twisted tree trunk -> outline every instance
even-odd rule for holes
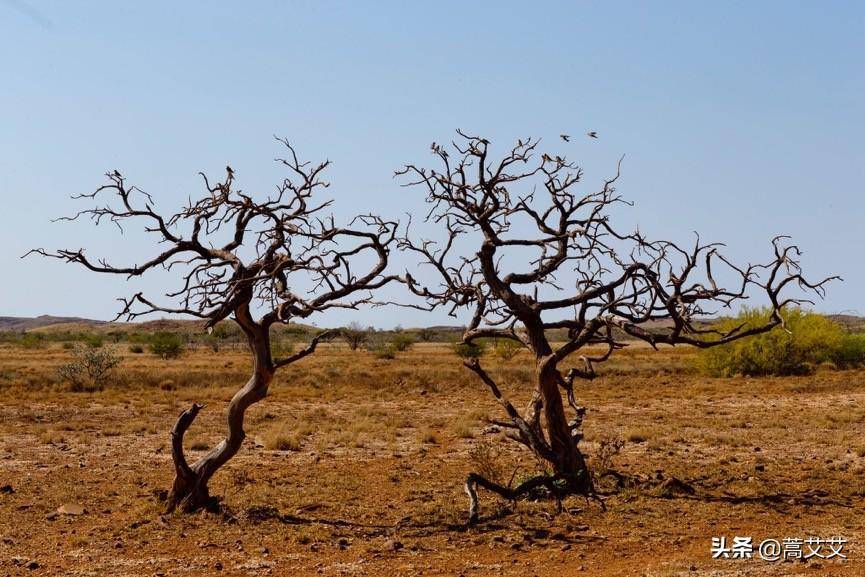
[[[265,398],[275,370],[271,357],[268,330],[253,322],[249,315],[248,306],[237,310],[236,319],[245,332],[253,359],[252,375],[245,385],[233,397],[228,406],[227,418],[228,430],[226,438],[192,465],[188,465],[183,451],[183,437],[204,405],[195,404],[180,415],[171,432],[172,440],[172,453],[176,474],[167,502],[166,512],[179,509],[185,512],[192,512],[203,508],[216,509],[217,501],[209,495],[208,483],[216,471],[237,454],[245,438],[244,419],[246,410],[253,404]]]
[[[577,444],[574,431],[567,418],[559,384],[563,379],[554,364],[547,358],[539,363],[537,377],[537,391],[541,400],[544,418],[544,430],[554,459],[550,462],[555,476],[560,477],[567,485],[572,492],[583,494],[592,494],[591,475],[584,457]]]

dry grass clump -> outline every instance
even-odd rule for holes
[[[297,431],[291,429],[284,424],[278,424],[264,432],[262,439],[265,448],[269,450],[288,451],[299,451],[304,437]]]

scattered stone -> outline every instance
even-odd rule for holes
[[[384,549],[391,551],[398,551],[404,548],[402,543],[397,540],[389,539],[384,542]]]
[[[223,565],[220,561],[216,561],[214,565],[214,569],[218,571],[220,571],[223,569]]]
[[[39,563],[33,560],[30,560],[32,561],[27,562],[25,566],[26,569],[33,570],[37,569],[40,567]]]
[[[6,485],[0,486],[0,493],[7,494],[12,494],[15,492],[14,488],[10,485],[8,484],[4,484]]]
[[[76,516],[85,514],[86,510],[84,506],[77,503],[65,503],[58,508],[57,511],[58,514]]]
[[[665,498],[669,498],[676,495],[681,495],[685,494],[690,495],[696,493],[693,487],[687,483],[675,477],[670,477],[662,482],[659,487],[659,496]]]
[[[498,426],[492,425],[488,425],[481,430],[481,434],[487,435],[488,434],[495,434],[500,432],[501,430]]]
[[[350,544],[348,539],[344,537],[342,537],[337,541],[337,545],[339,549],[344,550],[348,548]]]
[[[763,464],[757,464],[755,467],[755,471],[761,472],[765,471],[765,465]]]
[[[45,516],[45,520],[52,521],[58,518],[59,514],[55,511],[49,513]]]
[[[569,543],[567,543],[561,546],[561,551],[569,551],[572,549],[572,545]]]

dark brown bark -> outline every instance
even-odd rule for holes
[[[584,409],[575,403],[574,379],[595,379],[594,365],[606,361],[613,352],[627,345],[622,335],[650,343],[712,347],[764,332],[784,323],[782,309],[810,300],[782,295],[787,286],[822,295],[828,279],[810,283],[802,274],[797,261],[799,250],[779,236],[772,240],[774,255],[768,262],[739,267],[720,254],[721,244],[696,242],[691,249],[666,240],[648,240],[640,231],[622,232],[611,224],[610,208],[626,202],[614,190],[620,169],[595,192],[583,193],[578,189],[582,175],[579,167],[562,156],[539,151],[540,139],[521,139],[497,158],[493,158],[490,140],[458,131],[458,138],[449,146],[433,143],[431,147],[440,164],[434,168],[407,165],[397,174],[409,177],[408,185],[424,188],[430,208],[426,220],[440,224],[447,236],[437,241],[404,235],[399,246],[418,255],[439,278],[438,284],[419,282],[407,274],[404,281],[413,294],[423,299],[425,305],[412,305],[429,311],[443,306],[453,315],[466,308],[472,313],[462,341],[469,343],[480,338],[512,339],[526,346],[537,360],[533,396],[523,416],[517,413],[476,358],[465,365],[477,374],[504,407],[510,419],[508,436],[530,448],[552,472],[514,490],[471,475],[465,489],[471,498],[471,519],[477,516],[476,486],[480,485],[508,498],[515,498],[534,486],[554,486],[567,493],[593,495],[592,478],[578,445]],[[703,324],[704,318],[743,301],[757,291],[765,294],[770,304],[769,318],[763,323],[721,331]],[[579,365],[562,374],[558,367],[572,355],[591,344],[605,349],[579,357]],[[565,333],[564,343],[552,347],[545,334],[554,329]],[[715,274],[721,267],[734,282],[729,288],[718,284]],[[474,242],[478,252],[472,255],[457,252],[465,242]]]
[[[116,170],[106,174],[108,182],[92,193],[78,196],[98,204],[62,220],[92,219],[97,224],[107,221],[121,227],[137,222],[160,239],[156,253],[141,264],[119,266],[88,256],[83,249],[31,250],[36,254],[78,264],[93,272],[136,277],[156,268],[176,271],[181,287],[164,295],[172,302],[163,306],[138,293],[122,300],[124,307],[117,317],[129,320],[152,313],[189,315],[203,320],[207,330],[232,317],[246,335],[253,360],[252,374],[244,386],[234,395],[228,406],[226,436],[220,443],[190,466],[184,455],[182,439],[203,406],[196,404],[182,413],[172,429],[172,453],[175,477],[167,504],[167,509],[189,511],[217,506],[207,487],[214,474],[239,452],[245,437],[244,418],[247,408],[265,397],[276,370],[313,353],[318,342],[332,334],[330,330],[315,336],[307,347],[282,359],[272,359],[268,332],[274,323],[289,323],[329,309],[353,309],[372,302],[373,291],[398,278],[384,274],[398,224],[370,213],[357,216],[344,228],[322,212],[332,202],[313,200],[314,192],[329,185],[321,178],[330,161],[312,164],[300,160],[292,146],[283,140],[289,155],[279,161],[290,171],[272,196],[258,200],[235,187],[235,172],[227,166],[224,180],[213,183],[202,173],[207,192],[174,214],[157,213],[151,196],[132,185]],[[256,321],[249,310],[253,302],[264,312]],[[295,293],[295,287],[309,287]]]
[[[192,408],[182,413],[172,430],[172,452],[176,473],[166,507],[168,512],[178,509],[189,512],[202,508],[212,508],[216,504],[209,494],[208,484],[213,475],[239,451],[245,438],[244,423],[245,412],[250,406],[266,397],[275,369],[271,358],[269,336],[266,330],[251,320],[247,304],[238,308],[235,318],[245,332],[253,360],[252,375],[245,385],[234,396],[229,404],[227,414],[227,433],[225,439],[191,466],[187,465],[182,446],[183,435],[192,423],[202,406],[194,404]]]

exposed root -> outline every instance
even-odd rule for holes
[[[476,473],[469,473],[464,488],[470,500],[468,525],[472,525],[477,523],[479,516],[479,502],[477,492],[477,486],[482,487],[510,501],[515,501],[532,493],[539,489],[544,488],[549,496],[555,499],[558,513],[562,511],[562,500],[566,497],[572,495],[580,495],[597,502],[605,509],[603,501],[591,488],[591,484],[581,480],[583,475],[565,475],[561,474],[553,475],[538,475],[527,480],[513,488],[496,483],[487,479]]]

